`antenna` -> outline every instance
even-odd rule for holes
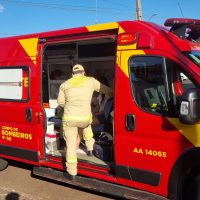
[[[136,20],[142,20],[142,13],[141,4],[141,0],[136,0]]]
[[[148,21],[151,21],[152,18],[158,15],[158,14],[155,13],[153,14],[149,17]]]
[[[184,18],[183,12],[181,6],[180,7],[180,2],[178,0],[178,6],[180,10],[182,17]]]
[[[98,22],[98,0],[96,0],[96,6],[95,19],[95,24],[99,23]]]

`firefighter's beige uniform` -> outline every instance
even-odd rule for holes
[[[94,90],[95,91],[106,94],[112,94],[112,90],[108,87],[102,84],[94,78],[85,76],[84,73],[84,69],[82,65],[77,64],[73,68],[73,77],[64,82],[60,87],[59,92],[58,99],[58,104],[64,107],[63,122],[64,137],[65,137],[67,149],[66,156],[66,161],[67,170],[70,175],[77,175],[77,165],[76,144],[77,140],[78,128],[83,129],[83,136],[88,151],[92,151],[94,142],[92,129],[91,128],[92,115],[91,112],[91,101]]]

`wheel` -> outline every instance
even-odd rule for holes
[[[194,173],[189,176],[186,180],[186,182],[183,193],[183,200],[200,200],[200,172],[196,173]]]
[[[7,168],[8,164],[8,161],[4,160],[5,159],[0,158],[0,171],[2,171]]]
[[[186,150],[176,162],[174,166],[170,176],[169,189],[169,199],[172,200],[200,200],[200,160],[198,159],[200,156],[200,147],[193,148]]]

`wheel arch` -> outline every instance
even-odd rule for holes
[[[189,149],[188,149],[178,158],[173,167],[170,175],[168,188],[168,192],[170,200],[178,200],[182,199],[182,193],[184,186],[185,181],[188,175],[195,169],[200,166],[200,147],[193,147]],[[200,168],[199,168],[199,172],[200,170]]]
[[[8,161],[6,159],[2,158],[0,158],[0,171],[2,171],[7,168],[8,164]]]

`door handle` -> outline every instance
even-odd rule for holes
[[[126,116],[125,123],[127,132],[128,131],[134,131],[135,129],[135,115],[131,114],[127,114]]]
[[[30,108],[26,108],[26,121],[31,122],[33,117],[32,116],[32,109]]]

